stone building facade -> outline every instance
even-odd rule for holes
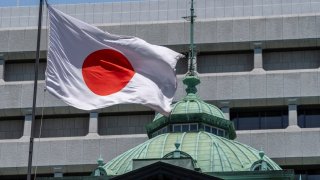
[[[319,46],[320,28],[320,0],[281,0],[196,0],[195,9],[197,17],[195,33],[198,55],[198,72],[202,83],[199,87],[199,95],[207,102],[218,106],[229,120],[234,121],[238,136],[236,140],[266,152],[276,163],[283,167],[296,170],[296,174],[301,173],[303,178],[320,178],[320,50]],[[34,151],[34,162],[38,174],[53,174],[58,169],[66,175],[89,173],[96,167],[96,160],[100,155],[107,161],[127,150],[145,141],[147,137],[144,126],[154,118],[155,112],[145,107],[137,105],[119,105],[92,112],[81,111],[68,106],[44,90],[44,74],[46,62],[47,38],[47,16],[45,15],[42,30],[40,72],[37,107],[36,133],[38,137],[41,118],[42,124],[41,139],[35,139]],[[0,176],[25,175],[27,168],[33,84],[33,64],[36,46],[37,6],[22,7],[0,7],[0,54]],[[74,4],[61,4],[55,6],[64,12],[111,33],[137,36],[151,43],[166,46],[182,53],[188,52],[189,36],[189,23],[180,17],[188,16],[189,0],[162,0],[128,1],[117,2]],[[187,61],[182,60],[176,65],[179,82],[175,100],[180,99],[186,94],[181,80],[187,69]]]

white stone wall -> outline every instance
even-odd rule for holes
[[[225,0],[197,0],[196,9],[198,18],[196,22],[195,39],[200,56],[198,61],[201,83],[198,87],[199,96],[205,100],[225,109],[223,113],[228,114],[231,107],[284,106],[290,107],[303,104],[320,104],[320,71],[318,63],[318,50],[308,50],[319,48],[320,29],[319,0],[283,1],[242,0],[233,1]],[[51,173],[54,166],[63,166],[63,172],[89,172],[96,167],[96,159],[101,155],[107,161],[146,140],[144,125],[153,119],[154,115],[129,115],[152,111],[148,108],[138,105],[117,105],[99,110],[98,136],[96,132],[96,120],[94,116],[88,125],[89,115],[84,117],[64,117],[64,115],[74,115],[88,113],[71,107],[44,91],[44,82],[39,80],[37,110],[37,115],[41,114],[41,108],[44,107],[44,113],[53,117],[44,119],[42,137],[48,138],[36,139],[35,148],[34,164],[39,165],[39,173]],[[115,3],[75,5],[58,5],[59,9],[78,18],[97,25],[102,29],[111,33],[138,36],[151,43],[167,46],[180,52],[188,52],[189,26],[181,17],[187,14],[188,5],[186,0],[165,0],[155,1],[147,0],[137,3]],[[4,54],[3,59],[7,64],[0,63],[0,73],[5,69],[5,80],[0,75],[0,117],[24,116],[28,113],[32,104],[33,81],[26,81],[31,77],[32,65],[9,64],[9,61],[33,59],[35,54],[37,7],[21,7],[19,8],[0,8],[0,52]],[[263,148],[268,156],[275,159],[282,165],[320,164],[320,128],[303,129],[296,126],[296,111],[291,107],[289,115],[289,125],[288,129],[239,131],[237,140],[259,149]],[[19,139],[0,139],[0,175],[9,174],[25,174],[27,164],[29,133]],[[0,133],[21,126],[13,120],[0,124]],[[45,57],[47,48],[47,29],[42,30],[41,47],[41,57]],[[174,100],[179,100],[186,94],[181,81],[184,76],[178,76],[178,89]],[[178,63],[177,72],[183,75],[186,71],[186,61]],[[281,49],[292,49],[304,51],[285,51]],[[108,112],[120,115],[118,116],[108,116]],[[294,104],[290,104],[289,99],[296,99]],[[20,138],[12,133],[11,137]],[[35,128],[39,128],[39,120]],[[88,135],[89,126],[92,130]],[[275,49],[279,52],[269,52]],[[233,54],[240,51],[245,53]],[[44,26],[48,23],[44,19]],[[125,112],[128,116],[120,114]],[[24,127],[28,131],[29,126]],[[261,44],[258,48],[256,44]],[[202,56],[210,53],[214,54]]]

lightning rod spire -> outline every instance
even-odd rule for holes
[[[195,47],[196,47],[194,43],[194,24],[196,16],[195,17],[194,6],[194,0],[191,0],[190,16],[185,17],[186,20],[190,21],[190,42],[188,58],[188,75],[192,76],[196,75],[196,70],[197,72],[196,65],[196,54]]]

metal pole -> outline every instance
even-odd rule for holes
[[[31,130],[29,148],[28,163],[27,180],[31,180],[32,166],[33,149],[34,135],[35,118],[36,102],[37,93],[38,77],[39,58],[40,54],[40,44],[41,30],[42,16],[43,4],[43,0],[40,0],[39,3],[39,12],[38,23],[37,40],[36,59],[35,68],[34,85],[33,96],[32,113]]]
[[[194,68],[195,53],[194,36],[194,22],[195,18],[194,11],[194,2],[195,1],[191,0],[190,17],[190,52],[189,56],[190,60],[189,67],[189,71],[190,75],[194,75],[195,67]]]

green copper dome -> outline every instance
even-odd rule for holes
[[[223,136],[230,139],[235,139],[236,135],[233,123],[225,118],[223,114],[220,109],[213,105],[207,103],[202,100],[198,97],[196,93],[197,91],[196,87],[200,82],[199,78],[195,76],[186,76],[183,81],[187,86],[186,90],[187,94],[184,98],[173,105],[171,113],[168,117],[162,115],[158,113],[152,122],[146,125],[146,128],[149,138],[154,137],[153,133],[157,132],[165,127],[170,130],[166,132],[173,132],[170,125],[175,124],[198,123],[200,129],[207,125],[223,130],[225,132]]]
[[[183,99],[172,105],[172,111],[168,117],[157,114],[152,122],[146,125],[147,132],[150,139],[143,143],[121,154],[106,164],[100,164],[96,174],[106,173],[111,176],[121,175],[143,167],[148,167],[148,163],[153,163],[161,161],[166,162],[173,165],[177,165],[184,168],[194,170],[195,172],[224,174],[230,178],[246,179],[246,177],[255,178],[255,171],[273,171],[282,170],[279,166],[265,155],[263,151],[259,151],[251,147],[233,140],[237,136],[232,121],[225,119],[224,115],[219,108],[205,102],[198,97],[196,86],[201,82],[197,76],[196,67],[196,55],[193,37],[194,12],[193,5],[193,1],[191,1],[191,16],[187,17],[191,20],[190,31],[190,47],[188,63],[188,71],[183,81],[183,83],[187,86],[186,90],[187,94]],[[227,174],[237,174],[238,171],[248,176],[231,176]],[[192,167],[186,160],[190,160]],[[275,177],[270,175],[264,177]]]
[[[163,158],[166,154],[175,150],[174,144],[178,140],[180,144],[179,150],[188,154],[196,161],[197,165],[201,170],[203,172],[216,172],[239,171],[250,171],[253,164],[261,159],[259,151],[241,143],[211,134],[206,132],[201,131],[199,132],[171,133],[162,134],[155,137],[131,149],[107,163],[103,167],[108,173],[108,175],[120,175],[132,171],[132,159],[146,159]],[[263,156],[263,160],[269,165],[269,169],[274,170],[282,170],[279,166],[267,157]]]

